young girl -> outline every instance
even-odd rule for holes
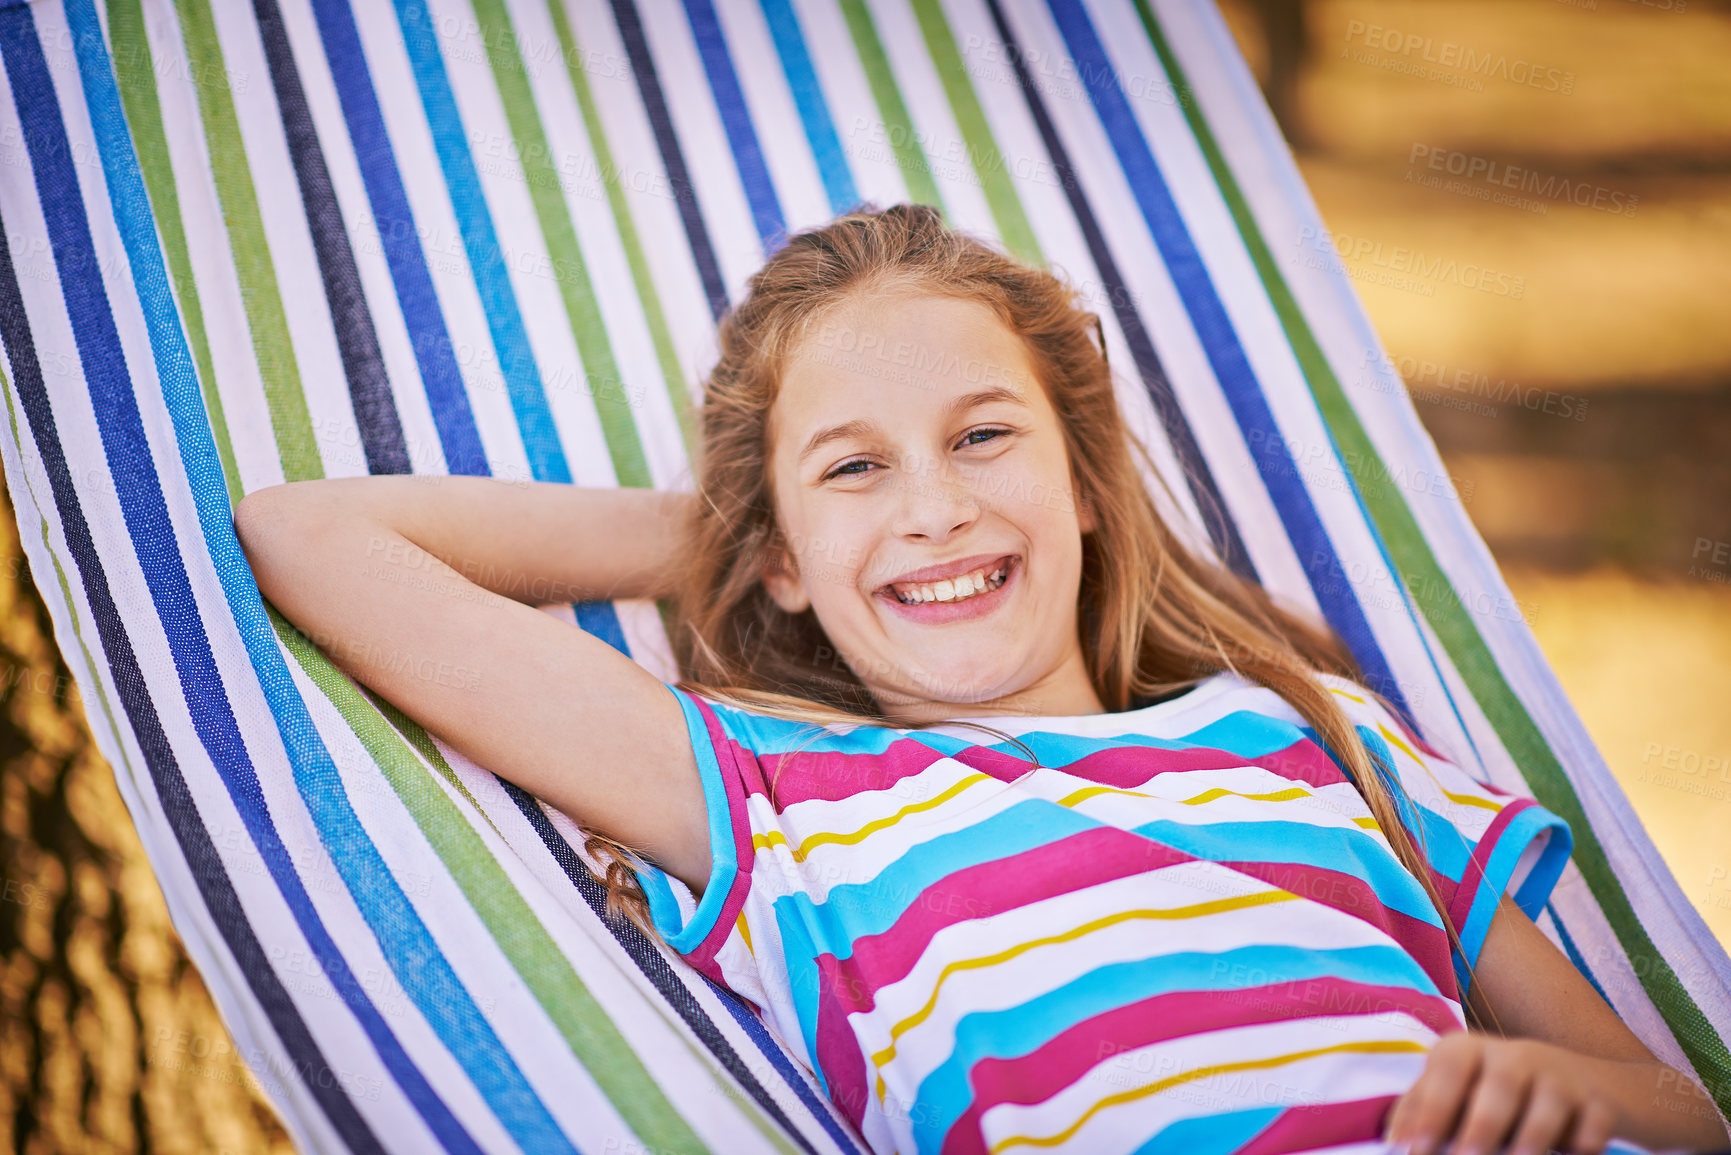
[[[1654,1147],[1722,1147],[1725,1124],[1698,1085],[1655,1059],[1533,923],[1571,849],[1567,825],[1532,802],[1481,785],[1397,720],[1334,634],[1188,548],[1161,519],[1132,454],[1154,467],[1121,418],[1098,321],[1060,281],[945,226],[928,207],[860,210],[787,240],[720,325],[721,359],[707,380],[697,494],[621,491],[455,477],[338,479],[271,487],[244,500],[235,524],[266,597],[353,675],[466,756],[532,791],[582,824],[617,909],[755,1006],[877,1152],[1380,1150],[1379,1136],[1421,1151],[1604,1151],[1613,1137]],[[663,598],[682,679],[670,686],[603,642],[532,608],[541,602]],[[413,677],[424,658],[479,671],[464,682]]]

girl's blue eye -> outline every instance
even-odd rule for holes
[[[821,479],[826,481],[839,476],[859,476],[863,474],[848,471],[855,465],[870,466],[871,462],[864,459],[856,459],[839,464]],[[987,442],[971,442],[966,440],[978,434],[992,435],[994,440],[997,436],[1011,434],[1013,430],[991,427],[982,427],[970,431],[964,435],[962,444],[980,445]]]

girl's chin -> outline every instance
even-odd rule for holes
[[[957,676],[954,663],[947,669],[936,659],[928,662],[911,662],[902,667],[902,675],[896,685],[875,691],[880,701],[906,704],[951,703],[959,705],[972,705],[997,699],[1007,694],[1014,681],[1007,672],[1017,664],[1004,660],[1005,673],[988,672],[982,673],[979,665],[969,667],[972,676]]]

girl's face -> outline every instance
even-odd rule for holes
[[[892,718],[914,724],[971,714],[1082,715],[1104,710],[1088,679],[1078,634],[1082,534],[1093,530],[1093,516],[1078,508],[1060,423],[1034,373],[1022,342],[982,303],[905,292],[850,302],[807,334],[789,359],[771,415],[770,475],[789,554],[763,567],[763,584],[789,614],[811,608],[837,652],[815,656],[849,666]],[[986,583],[938,583],[937,578],[984,573]]]

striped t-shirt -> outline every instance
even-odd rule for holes
[[[1373,1151],[1389,1105],[1416,1080],[1438,1035],[1463,1028],[1463,971],[1428,896],[1399,862],[1360,795],[1299,714],[1276,693],[1227,672],[1144,709],[1075,717],[998,716],[974,719],[1016,736],[1038,755],[1038,770],[1012,745],[970,728],[816,727],[730,707],[669,685],[683,707],[708,803],[713,869],[702,896],[647,863],[639,870],[657,929],[686,960],[754,1005],[876,1153]],[[1482,784],[1422,741],[1348,679],[1323,677],[1371,751],[1393,769],[1417,813],[1401,803],[1409,829],[1421,828],[1433,881],[1473,962],[1502,894],[1536,917],[1565,864],[1573,841],[1566,823],[1535,803]]]

